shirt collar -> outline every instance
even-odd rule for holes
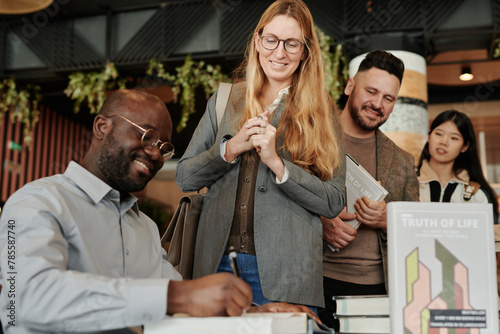
[[[115,189],[114,189],[89,171],[74,161],[71,161],[63,175],[71,180],[76,185],[91,198],[94,203],[98,203],[106,197],[113,201],[118,203],[122,210],[126,211],[131,208],[139,216],[139,211],[137,203],[137,198],[131,195],[123,201],[120,201],[120,193]]]
[[[290,86],[289,86],[280,90],[277,97],[267,108],[270,112],[270,114],[273,113],[280,103],[284,95],[288,95]]]
[[[436,172],[431,168],[428,162],[428,160],[423,160],[422,165],[420,169],[420,174],[419,178],[420,182],[425,183],[427,183],[433,181],[439,181],[439,179]],[[457,183],[468,184],[469,180],[469,175],[467,171],[468,170],[462,170],[457,176],[452,178],[449,182],[449,183],[453,183],[453,182]]]

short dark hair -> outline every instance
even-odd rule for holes
[[[401,84],[405,67],[403,62],[399,58],[388,52],[381,50],[376,50],[367,54],[366,56],[360,64],[357,72],[362,72],[367,71],[374,67],[386,71],[391,74],[396,76],[399,80]]]

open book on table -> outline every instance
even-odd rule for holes
[[[378,183],[378,181],[374,178],[359,164],[348,154],[346,154],[346,177],[345,181],[346,191],[346,208],[348,213],[356,213],[355,204],[357,199],[365,196],[374,201],[382,201],[387,196],[388,191]],[[358,229],[361,223],[356,219],[344,221],[353,227],[353,228]],[[336,248],[329,244],[328,243],[329,248],[334,252],[339,251]]]
[[[285,334],[292,334],[335,333],[334,330],[319,324],[304,313],[246,313],[239,317],[198,317],[180,316],[166,317],[162,320],[157,322],[144,325],[144,334],[181,334],[200,333],[209,334],[232,333]]]

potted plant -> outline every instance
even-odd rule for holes
[[[2,122],[7,112],[10,111],[10,117],[13,122],[21,122],[23,125],[23,141],[26,146],[30,148],[32,143],[33,131],[39,119],[39,104],[42,98],[42,97],[39,93],[40,87],[35,85],[27,85],[26,88],[18,90],[15,80],[11,78],[0,80],[0,122]]]
[[[197,87],[202,86],[204,90],[207,99],[216,91],[220,82],[230,82],[229,77],[223,73],[219,65],[214,66],[201,61],[193,61],[190,54],[188,55],[183,65],[176,68],[176,74],[172,74],[165,72],[163,64],[154,59],[151,60],[147,72],[148,75],[155,75],[160,78],[167,80],[173,84],[172,91],[174,94],[174,102],[179,101],[182,107],[181,118],[176,130],[178,132],[185,128],[191,114],[195,113],[195,91]]]
[[[86,101],[88,107],[91,114],[96,114],[100,109],[106,97],[106,91],[113,89],[121,89],[125,88],[125,79],[119,78],[119,74],[113,62],[108,61],[104,68],[101,72],[90,72],[86,73],[82,72],[75,72],[70,75],[68,85],[64,92],[69,98],[75,101],[73,111],[78,113],[82,104]]]

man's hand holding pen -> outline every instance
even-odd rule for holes
[[[184,313],[193,316],[203,317],[210,316],[240,316],[244,311],[250,307],[252,299],[252,292],[250,287],[247,283],[231,274],[225,273],[220,273],[202,277],[194,280],[174,281],[169,282],[167,296],[167,314]]]

